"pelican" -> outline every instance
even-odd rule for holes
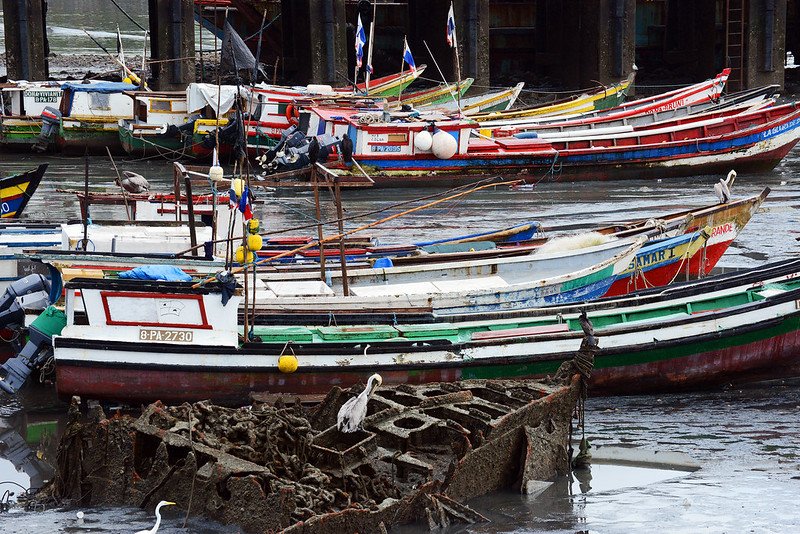
[[[117,184],[121,186],[126,191],[135,194],[147,192],[150,187],[148,182],[142,175],[129,171],[123,171],[124,176],[121,181],[117,179]]]
[[[367,382],[366,388],[357,396],[348,400],[340,409],[337,416],[337,427],[340,432],[351,433],[360,429],[367,414],[367,405],[376,388],[382,384],[382,377],[377,373],[370,376]]]
[[[718,183],[714,185],[714,190],[721,203],[728,203],[731,198],[731,189],[737,175],[736,170],[731,170],[725,179],[720,179]]]
[[[160,509],[164,506],[174,505],[177,503],[166,501],[160,501],[156,507],[155,511],[156,521],[155,526],[151,529],[138,531],[134,534],[154,534],[158,531],[161,521]]]
[[[346,133],[342,135],[340,144],[341,154],[344,162],[349,163],[353,161],[353,153],[354,147],[353,142]]]

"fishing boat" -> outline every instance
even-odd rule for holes
[[[41,138],[43,124],[41,115],[45,108],[49,106],[57,108],[62,94],[61,86],[63,82],[11,82],[0,85],[0,147],[9,150],[17,150],[30,151],[33,146],[39,144],[45,150],[54,147],[55,136],[49,136],[45,139]]]
[[[38,187],[44,174],[48,167],[48,164],[43,164],[34,170],[30,170],[16,175],[0,178],[0,217],[6,219],[17,218],[21,216],[30,199]]]
[[[609,109],[548,116],[514,116],[515,109],[502,116],[479,121],[483,131],[537,125],[570,125],[579,124],[590,125],[594,123],[635,117],[653,113],[663,113],[710,102],[716,104],[724,102],[726,97],[722,94],[729,72],[725,69],[714,78],[671,91],[629,101]],[[760,88],[753,90],[755,95],[745,92],[736,95],[756,96],[761,93],[774,92],[774,88]],[[476,119],[483,119],[481,115]]]
[[[513,87],[496,91],[492,91],[484,94],[462,98],[460,102],[455,102],[451,99],[428,107],[449,112],[456,112],[460,109],[461,113],[466,116],[471,116],[480,113],[495,111],[504,111],[510,109],[516,102],[524,86],[524,82],[520,82]]]
[[[133,85],[120,82],[104,82],[86,83],[71,82],[61,85],[62,93],[60,108],[61,115],[57,141],[60,151],[83,154],[89,152],[104,153],[107,146],[112,152],[123,153],[119,135],[119,120],[133,118],[133,100],[123,93],[137,88]]]
[[[125,91],[124,94],[133,100],[133,117],[120,120],[118,128],[119,140],[126,154],[136,157],[145,157],[160,155],[173,159],[192,156],[190,148],[192,131],[187,132],[185,126],[189,121],[186,91],[163,92]]]
[[[570,114],[604,110],[618,106],[624,101],[635,80],[636,71],[634,70],[625,80],[608,87],[600,87],[590,92],[550,103],[507,111],[489,111],[485,113],[478,113],[471,115],[473,119],[479,122],[502,119]]]
[[[389,104],[393,107],[399,107],[403,105],[409,105],[414,107],[427,106],[434,106],[448,102],[459,98],[467,92],[474,82],[474,78],[467,78],[457,83],[452,83],[440,84],[432,88],[422,89],[401,94],[397,99],[390,99]]]
[[[577,351],[583,337],[576,307],[551,307],[527,318],[519,313],[507,318],[495,313],[492,319],[407,325],[401,324],[310,327],[255,326],[254,333],[262,342],[240,342],[241,328],[238,321],[239,294],[223,305],[219,287],[213,284],[195,288],[191,283],[140,283],[118,280],[75,279],[67,284],[67,326],[53,339],[58,395],[64,399],[73,396],[139,403],[160,399],[187,401],[209,398],[244,399],[253,392],[319,394],[338,384],[359,382],[377,371],[386,383],[421,383],[483,378],[535,378],[551,374]],[[792,259],[788,274],[769,280],[764,269],[753,270],[750,278],[737,274],[727,289],[724,277],[695,282],[672,294],[668,291],[597,302],[588,309],[599,346],[591,386],[593,394],[686,390],[737,380],[781,376],[787,366],[796,365],[800,347],[800,264]],[[280,372],[278,358],[289,355],[297,360],[296,372]],[[86,317],[76,317],[76,291],[86,306]]]
[[[334,110],[310,108],[320,120],[326,124],[325,132],[337,136],[348,135],[353,142],[353,156],[377,186],[433,186],[474,182],[497,172],[515,173],[530,183],[542,180],[590,180],[658,178],[723,173],[732,167],[745,172],[770,170],[787,154],[800,138],[800,103],[792,103],[740,113],[732,117],[664,124],[652,129],[634,127],[633,131],[615,134],[574,136],[566,135],[561,138],[472,138],[475,123],[461,120],[446,120],[426,124],[418,122],[369,123],[358,119],[359,115],[347,116]],[[328,163],[332,168],[347,169],[340,162]],[[280,171],[280,165],[266,164],[269,171]],[[350,173],[355,180],[361,175],[360,171]]]
[[[426,70],[427,66],[423,64],[414,69],[404,70],[394,74],[382,77],[370,79],[368,90],[365,82],[360,83],[355,86],[355,91],[351,88],[345,87],[335,89],[341,93],[355,92],[357,94],[389,98],[398,96]]]

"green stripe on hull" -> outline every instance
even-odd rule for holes
[[[602,337],[597,337],[602,351],[595,362],[595,367],[599,369],[606,368],[620,367],[665,361],[716,351],[738,347],[783,335],[800,329],[800,314],[784,318],[778,325],[736,335],[728,336],[708,341],[684,343],[679,346],[652,349],[613,355],[603,355],[602,348]]]
[[[597,282],[603,281],[613,275],[614,265],[612,264],[598,271],[582,277],[567,281],[561,284],[561,293],[575,289],[584,287]]]
[[[604,354],[602,349],[603,341],[602,335],[597,336],[601,351],[595,360],[595,369],[610,369],[673,360],[711,352],[739,347],[766,340],[800,330],[800,314],[785,318],[780,324],[750,332],[697,343],[691,342],[684,343],[679,346],[660,348],[609,355]],[[532,362],[521,364],[509,364],[487,365],[462,368],[461,379],[489,379],[537,376],[542,376],[554,373],[565,359]]]
[[[408,81],[396,86],[381,90],[370,89],[369,94],[371,96],[392,97],[396,97],[400,94],[401,90],[403,91],[416,79],[409,79]]]
[[[119,140],[125,152],[130,155],[143,156],[161,154],[165,152],[181,152],[184,148],[182,141],[176,138],[164,137],[159,135],[147,136],[135,136],[126,128],[119,128]],[[188,150],[186,156],[191,156]]]

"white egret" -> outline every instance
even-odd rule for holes
[[[377,373],[370,376],[367,382],[366,388],[359,395],[348,400],[340,409],[337,416],[337,427],[340,432],[351,433],[360,429],[366,417],[368,402],[377,387],[382,384],[382,377]]]
[[[731,189],[737,175],[736,170],[731,170],[725,179],[720,179],[718,183],[714,185],[714,190],[720,201],[720,203],[728,203],[731,198]]]
[[[135,194],[148,192],[150,187],[149,183],[142,175],[129,171],[123,171],[124,176],[121,180],[117,180],[117,183],[127,192]]]
[[[155,534],[158,530],[161,522],[161,518],[160,509],[164,506],[174,505],[177,503],[166,501],[160,501],[156,507],[155,512],[156,522],[153,528],[148,530],[142,530],[135,533],[136,534]]]

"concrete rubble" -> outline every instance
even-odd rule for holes
[[[573,414],[584,392],[583,378],[566,362],[557,380],[548,384],[531,381],[473,381],[379,388],[371,399],[363,429],[347,435],[335,429],[336,415],[342,404],[364,386],[343,390],[335,388],[312,409],[295,402],[290,404],[257,402],[243,408],[227,408],[204,402],[169,407],[157,402],[146,407],[139,418],[123,415],[106,416],[98,406],[82,417],[75,399],[70,410],[70,422],[59,447],[56,480],[41,494],[75,506],[130,505],[152,509],[159,500],[172,500],[191,513],[241,527],[248,532],[322,533],[327,532],[383,532],[398,524],[421,522],[432,529],[454,524],[487,520],[463,503],[471,498],[505,488],[540,491],[542,483],[568,473],[568,448]]]

